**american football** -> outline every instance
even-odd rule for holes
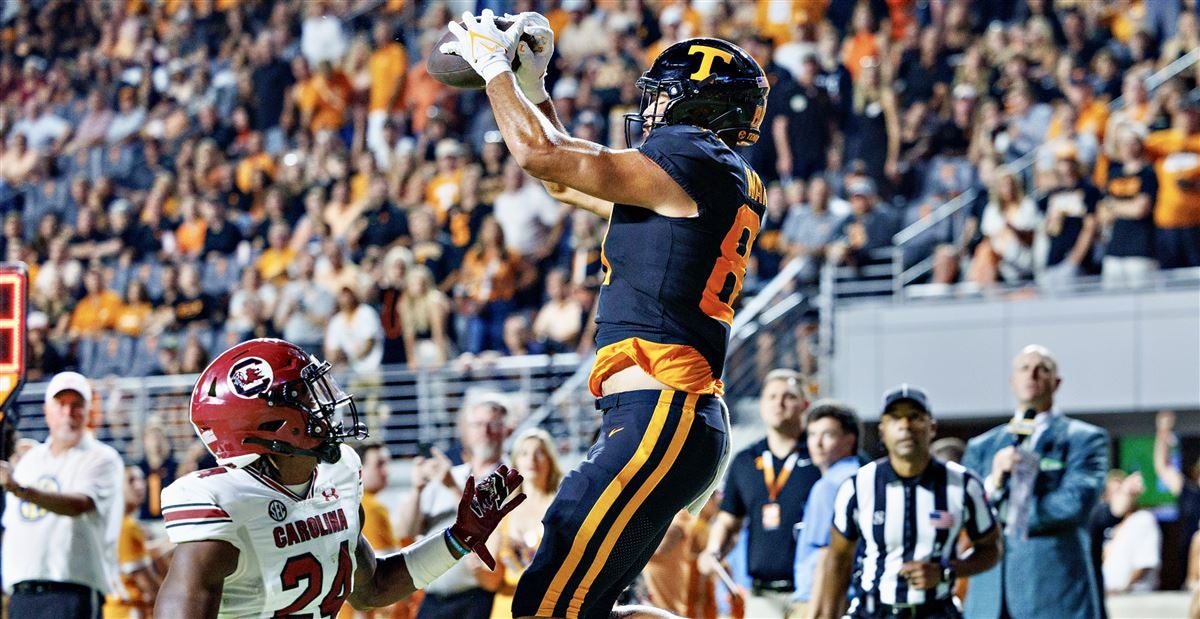
[[[468,62],[459,55],[440,52],[442,45],[457,40],[447,27],[434,46],[427,60],[427,68],[429,75],[441,82],[450,86],[462,89],[482,89],[485,85],[483,78],[472,68]],[[503,30],[510,28],[513,20],[498,16],[495,21],[497,26]],[[533,38],[523,33],[521,39],[531,45],[534,43]],[[514,71],[520,67],[520,58],[514,58],[512,64]]]

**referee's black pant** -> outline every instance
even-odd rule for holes
[[[83,584],[50,581],[23,581],[15,584],[9,603],[8,616],[17,619],[102,619],[103,594]]]
[[[851,619],[961,619],[962,615],[951,599],[933,601],[917,605],[890,605],[884,604],[874,597],[869,595],[854,600],[846,616]]]

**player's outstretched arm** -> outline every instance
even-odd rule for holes
[[[224,579],[237,569],[239,550],[228,542],[215,540],[180,543],[174,551],[170,567],[159,591],[155,608],[155,616],[185,619],[208,619],[217,617],[221,601]]]
[[[518,77],[511,68],[512,59],[521,53],[523,68],[530,60],[538,59],[538,68],[543,70],[553,46],[535,50],[519,47],[519,37],[528,25],[540,30],[548,30],[548,23],[538,26],[545,19],[535,14],[522,13],[506,31],[498,29],[491,10],[484,9],[478,17],[464,12],[462,25],[452,22],[448,27],[458,40],[455,44],[442,47],[460,55],[484,78],[495,118],[507,145],[522,168],[541,180],[565,185],[604,201],[644,207],[666,216],[687,217],[697,214],[697,204],[670,175],[650,159],[635,149],[612,150],[593,142],[572,137],[565,132],[542,88],[538,88],[539,72],[536,68]]]
[[[356,551],[356,566],[353,589],[347,601],[356,609],[365,610],[386,606],[412,594],[417,588],[400,553],[377,559],[373,549],[364,537],[360,534]],[[360,507],[360,522],[362,517]]]
[[[429,535],[399,552],[385,557],[377,558],[368,542],[360,535],[357,550],[357,564],[353,589],[348,599],[352,607],[361,610],[387,606],[425,587],[452,567],[461,558],[473,551],[491,569],[495,569],[495,562],[485,543],[503,518],[526,498],[524,493],[511,496],[524,480],[519,473],[503,465],[476,486],[473,476],[468,478],[461,498],[456,522],[449,528]]]
[[[497,75],[486,87],[497,123],[507,145],[519,164],[530,174],[544,181],[562,184],[604,201],[644,207],[666,216],[685,217],[694,215],[697,211],[696,203],[668,173],[641,152],[634,149],[613,150],[599,144],[570,136],[554,127],[553,123],[519,92],[514,78],[511,73]]]

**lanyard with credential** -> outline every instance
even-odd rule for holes
[[[764,530],[772,530],[778,528],[781,524],[781,511],[777,498],[782,489],[786,484],[799,457],[798,452],[794,451],[785,459],[777,480],[776,478],[772,453],[768,450],[764,450],[762,457],[764,482],[768,493],[768,502],[763,505],[762,512],[762,525]]]

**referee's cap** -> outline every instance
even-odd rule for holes
[[[881,414],[886,414],[891,407],[895,404],[902,401],[909,401],[928,414],[932,416],[932,410],[929,404],[927,396],[923,390],[907,383],[903,383],[885,393],[881,410]]]

